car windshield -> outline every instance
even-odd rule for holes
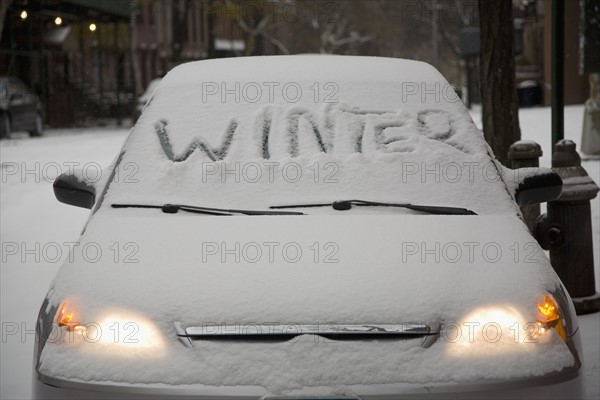
[[[266,57],[243,61],[243,69],[236,59],[216,69],[211,61],[186,64],[173,70],[162,81],[124,146],[117,171],[106,194],[105,204],[186,204],[220,208],[264,210],[273,205],[327,203],[346,199],[465,208],[480,214],[516,213],[517,209],[503,181],[497,164],[491,160],[482,136],[451,87],[437,71],[425,64],[406,60],[358,58],[350,70],[342,57],[320,56],[291,57]],[[353,207],[352,213],[415,213],[398,207]],[[330,206],[301,211],[311,213],[335,213]],[[299,69],[314,62],[319,67]]]

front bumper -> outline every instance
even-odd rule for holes
[[[514,399],[518,398],[537,399],[575,399],[584,397],[584,385],[582,369],[569,369],[539,377],[527,379],[447,384],[432,384],[428,385],[406,384],[360,385],[337,388],[309,388],[289,393],[284,396],[272,396],[277,399],[288,398],[292,399],[355,398],[364,400],[373,399],[449,399],[453,398],[468,399]],[[127,385],[104,382],[93,382],[71,381],[40,376],[34,378],[33,391],[33,399],[174,399],[266,399],[272,398],[261,387],[213,387],[198,385]]]
[[[446,399],[450,398],[465,399],[514,399],[518,398],[537,399],[584,398],[585,390],[583,368],[581,360],[582,349],[579,328],[569,319],[568,326],[574,328],[566,343],[575,360],[575,364],[558,371],[539,376],[526,376],[493,380],[476,379],[459,382],[448,381],[448,377],[442,379],[446,382],[428,383],[403,383],[348,385],[342,385],[335,387],[306,387],[302,389],[284,392],[286,396],[270,393],[264,388],[259,386],[211,386],[199,384],[184,385],[125,383],[121,382],[72,380],[46,375],[38,370],[39,352],[34,358],[33,399],[183,399],[262,399],[266,400],[295,399],[327,399],[334,398],[345,399]],[[493,361],[489,360],[490,366],[495,367]],[[52,311],[46,315],[54,315],[56,310]],[[526,367],[518,363],[515,367]],[[140,365],[140,371],[145,367]]]

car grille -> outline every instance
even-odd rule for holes
[[[428,347],[436,341],[441,331],[439,324],[306,324],[206,324],[184,328],[177,322],[175,326],[178,337],[191,342],[201,340],[220,340],[273,342],[290,340],[301,335],[316,335],[333,340],[365,340],[398,339],[425,338],[423,347]]]

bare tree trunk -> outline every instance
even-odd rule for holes
[[[480,71],[483,130],[485,139],[490,145],[496,156],[504,165],[508,166],[507,154],[510,145],[521,138],[518,117],[518,104],[516,87],[514,45],[514,30],[511,0],[479,0],[479,6],[481,45],[481,60]]]

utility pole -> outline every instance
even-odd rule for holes
[[[555,150],[555,144],[564,138],[564,4],[563,0],[552,0],[552,30],[551,39],[552,43],[551,62],[552,67],[551,72],[551,83],[552,87],[551,94],[552,118],[552,154]]]

